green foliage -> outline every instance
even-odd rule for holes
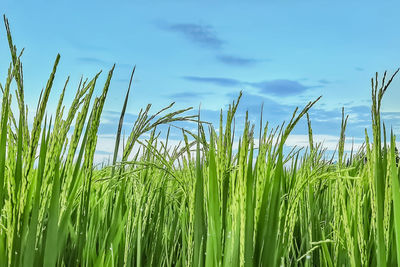
[[[343,111],[337,163],[328,158],[322,144],[314,142],[309,111],[319,98],[309,103],[298,113],[296,108],[288,124],[272,129],[261,121],[258,141],[254,136],[254,128],[246,116],[244,132],[235,140],[235,115],[241,95],[229,107],[224,120],[222,111],[218,128],[201,121],[199,116],[186,115],[186,109],[171,112],[172,104],[150,116],[151,104],[141,111],[123,147],[122,158],[118,160],[121,132],[134,71],[125,98],[116,135],[115,149],[111,165],[96,169],[93,164],[101,115],[112,78],[114,67],[109,71],[101,95],[93,98],[94,91],[100,72],[91,79],[81,80],[72,103],[67,112],[62,100],[69,84],[67,80],[60,96],[53,122],[46,117],[46,108],[60,58],[57,54],[52,72],[39,100],[32,127],[28,127],[27,108],[24,103],[24,89],[21,56],[13,43],[8,22],[4,17],[11,54],[11,62],[2,92],[0,132],[0,262],[5,266],[283,266],[395,266],[400,264],[400,175],[393,131],[387,144],[384,124],[380,121],[380,110],[382,97],[397,72],[385,83],[386,72],[379,86],[377,75],[372,81],[372,117],[373,143],[366,132],[364,146],[348,158],[344,148],[347,119]],[[168,145],[169,129],[165,140],[159,138],[155,128],[178,121],[197,122],[197,134],[182,128],[183,145],[173,148]],[[306,113],[309,133],[309,150],[293,149],[288,155],[283,152],[286,140],[297,123]],[[13,98],[17,100],[17,110],[10,109]],[[17,89],[15,95],[11,93],[13,85]],[[139,146],[139,152],[133,149],[134,145]],[[151,136],[146,139],[142,137],[147,133]]]

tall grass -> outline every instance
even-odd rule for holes
[[[150,116],[150,105],[141,111],[123,147],[122,159],[118,161],[121,133],[131,84],[128,88],[120,118],[112,164],[99,169],[94,167],[94,157],[101,115],[112,78],[114,66],[108,73],[101,95],[94,98],[94,92],[100,72],[91,79],[81,80],[69,110],[63,104],[64,94],[68,87],[68,79],[61,93],[55,114],[50,119],[46,115],[46,109],[60,57],[56,57],[51,74],[39,100],[32,126],[28,126],[27,108],[24,101],[23,71],[21,57],[13,43],[7,19],[4,17],[11,54],[11,63],[2,90],[0,138],[0,263],[5,266],[358,266],[397,266],[400,262],[400,186],[394,133],[390,133],[390,142],[386,141],[386,130],[380,119],[381,99],[397,72],[386,81],[386,72],[379,83],[377,74],[372,81],[372,143],[366,131],[364,148],[349,155],[344,150],[347,117],[343,112],[337,162],[328,158],[324,146],[313,141],[312,120],[307,113],[320,98],[293,112],[290,122],[273,129],[261,120],[259,136],[255,138],[254,127],[246,117],[244,129],[235,150],[235,115],[241,96],[230,105],[226,114],[221,113],[220,123],[217,130],[210,124],[201,121],[200,116],[185,115],[188,109],[172,111],[172,104]],[[160,139],[156,127],[178,121],[191,121],[199,126],[196,134],[182,129],[182,146],[171,148],[167,139]],[[309,149],[302,151],[296,148],[286,155],[283,151],[286,141],[297,122],[307,114],[309,134]],[[17,100],[17,110],[10,109],[12,99]],[[134,145],[138,145],[141,151],[133,150]],[[142,139],[147,132],[150,137]]]

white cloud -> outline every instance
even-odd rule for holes
[[[313,143],[322,143],[322,147],[332,151],[336,149],[339,142],[339,136],[331,135],[313,135]],[[309,147],[309,139],[308,135],[296,134],[291,134],[286,141],[286,145],[290,147],[296,146],[301,147]],[[357,151],[362,145],[364,140],[363,138],[346,137],[346,140],[344,148],[345,151],[350,151],[353,147],[353,151]],[[354,139],[354,144],[353,142]]]

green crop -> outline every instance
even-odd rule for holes
[[[308,112],[319,99],[308,103],[300,112],[296,108],[288,124],[273,128],[260,119],[260,132],[255,136],[254,127],[246,116],[244,129],[239,137],[235,136],[235,115],[241,96],[230,105],[226,113],[221,112],[218,129],[209,123],[202,121],[200,115],[187,115],[188,109],[173,111],[173,103],[151,115],[151,104],[141,111],[126,140],[121,135],[134,69],[131,78],[120,117],[112,160],[109,164],[97,169],[93,164],[101,115],[112,79],[114,67],[109,71],[100,97],[93,96],[101,71],[91,79],[81,79],[70,108],[63,105],[64,95],[69,86],[69,78],[61,92],[55,114],[50,119],[47,115],[47,105],[60,59],[58,54],[47,82],[41,94],[32,125],[28,127],[28,109],[24,101],[24,88],[21,56],[13,42],[8,21],[4,16],[11,56],[11,60],[5,82],[1,84],[0,161],[0,262],[2,266],[280,266],[398,266],[400,262],[400,186],[394,132],[386,141],[386,129],[380,117],[381,100],[397,71],[388,80],[385,73],[380,83],[377,73],[372,82],[372,143],[366,130],[364,144],[359,151],[346,154],[344,149],[347,120],[343,110],[340,138],[336,157],[329,158],[323,144],[313,141],[312,122]],[[285,143],[295,126],[306,115],[310,142],[308,149],[295,148],[288,153],[284,153]],[[168,144],[170,129],[166,134],[167,138],[160,138],[158,128],[182,121],[197,123],[197,134],[182,128],[182,141],[180,146],[172,147]],[[16,110],[12,110],[11,102],[15,98],[17,102]],[[239,140],[236,148],[233,140]],[[122,137],[123,147],[119,152]]]

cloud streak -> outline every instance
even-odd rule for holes
[[[260,62],[261,61],[253,58],[248,58],[231,55],[217,55],[216,58],[218,61],[226,65],[235,66],[252,66]]]
[[[174,24],[163,27],[164,29],[169,31],[178,33],[188,40],[204,47],[214,49],[218,49],[222,47],[224,41],[219,38],[216,33],[212,26],[190,23],[184,23],[180,24]]]
[[[255,82],[250,82],[242,81],[235,79],[219,77],[208,77],[188,76],[184,76],[183,79],[193,82],[203,83],[207,83],[224,87],[236,87],[246,85],[259,89],[259,93],[265,95],[285,97],[286,96],[299,95],[312,88],[318,87],[320,86],[308,86],[304,85],[298,81],[294,80],[283,79],[279,79],[267,81]]]
[[[193,82],[203,83],[207,83],[225,87],[233,87],[238,86],[242,84],[242,82],[238,80],[229,78],[213,77],[207,77],[189,76],[184,76],[183,79]]]
[[[328,80],[324,79],[320,79],[318,82],[325,85],[331,84],[332,82]]]
[[[260,93],[268,95],[283,96],[298,95],[315,86],[306,86],[297,81],[285,79],[277,79],[275,80],[258,82],[254,83],[247,83],[252,86],[260,89]]]
[[[237,117],[244,117],[248,110],[249,117],[256,121],[258,120],[261,113],[261,107],[263,104],[263,110],[264,118],[268,118],[266,119],[279,122],[279,123],[286,119],[295,108],[295,107],[291,105],[278,102],[268,97],[254,94],[244,91],[237,111]],[[232,93],[228,93],[227,96],[232,99],[237,99],[237,94]]]
[[[193,23],[182,23],[170,24],[163,22],[158,23],[158,27],[162,30],[175,33],[180,35],[190,42],[204,48],[215,50],[220,50],[226,43],[226,41],[220,38],[214,28],[210,25],[199,24]],[[241,67],[246,67],[254,65],[260,62],[261,60],[233,55],[225,54],[220,54],[215,56],[216,60],[223,64],[230,66]]]
[[[78,61],[82,63],[92,64],[101,65],[107,65],[110,63],[108,62],[95,57],[78,57],[77,60]]]
[[[197,99],[197,98],[205,96],[210,94],[211,93],[201,92],[183,92],[179,93],[171,94],[168,96],[171,97],[173,99],[181,99],[179,100],[185,99],[183,100],[192,99]]]

